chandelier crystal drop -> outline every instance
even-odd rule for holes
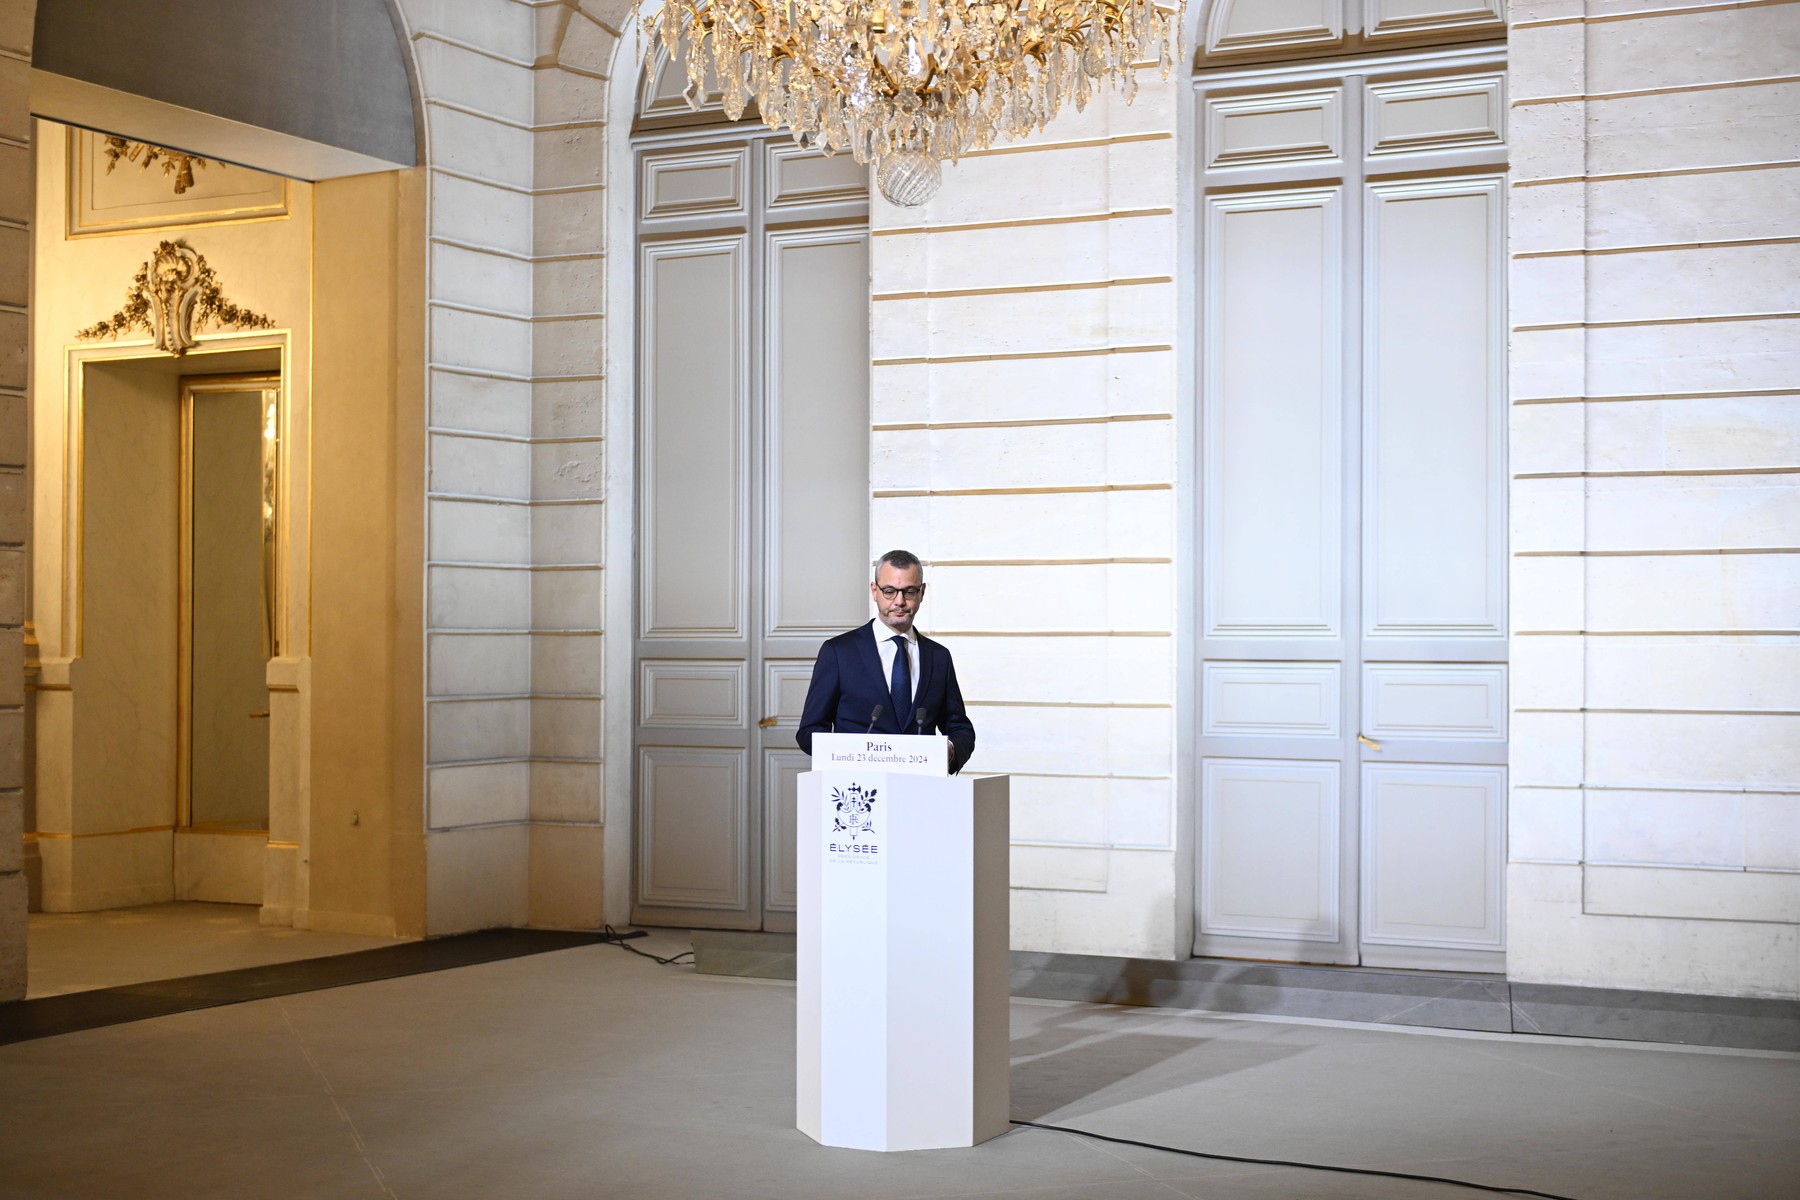
[[[642,19],[649,52],[659,46],[686,70],[688,103],[698,108],[711,72],[719,84],[727,117],[736,121],[752,100],[769,128],[791,130],[798,142],[867,163],[910,156],[888,176],[910,186],[882,193],[897,204],[922,204],[938,186],[910,154],[938,163],[1043,129],[1067,103],[1081,111],[1100,89],[1116,83],[1129,103],[1137,91],[1136,66],[1153,60],[1166,81],[1180,55],[1185,0],[1171,10],[1147,0],[668,0],[660,11]]]

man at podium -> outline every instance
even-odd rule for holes
[[[967,715],[948,648],[917,633],[913,625],[925,592],[922,562],[906,550],[891,550],[880,558],[870,591],[879,619],[825,641],[816,659],[796,739],[801,749],[811,755],[813,734],[820,732],[914,734],[945,733],[949,742],[949,769],[953,775],[967,762],[975,747],[975,730]]]

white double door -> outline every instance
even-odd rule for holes
[[[1217,78],[1200,91],[1202,412],[1200,801],[1196,845],[1196,954],[1327,963],[1502,970],[1505,801],[1504,74],[1497,59],[1464,56]]]
[[[782,140],[713,129],[658,137],[638,152],[639,306],[635,695],[636,840],[633,921],[700,928],[793,930],[795,918],[795,777],[809,766],[793,739],[819,642],[866,619],[869,552],[867,171],[844,156],[827,159]]]

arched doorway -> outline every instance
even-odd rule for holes
[[[1504,969],[1507,601],[1505,144],[1505,31],[1498,5],[1475,4],[1428,16],[1357,3],[1322,4],[1316,25],[1251,0],[1215,0],[1201,22],[1196,64],[1199,465],[1198,557],[1199,759],[1194,953],[1229,957],[1494,972]]]
[[[643,923],[792,932],[795,918],[794,781],[807,762],[793,741],[818,643],[865,618],[862,586],[869,563],[868,365],[869,361],[868,170],[852,161],[803,149],[750,115],[730,123],[713,97],[694,112],[682,97],[686,77],[660,56],[641,76],[633,134],[637,284],[637,457],[634,669],[636,690],[633,918]]]
[[[181,898],[251,906],[257,923],[380,937],[423,932],[414,858],[423,857],[397,781],[418,770],[419,683],[391,667],[417,656],[418,622],[396,598],[417,590],[421,564],[407,534],[406,495],[416,496],[423,358],[412,316],[423,265],[409,235],[423,224],[411,56],[382,0],[268,12],[227,4],[75,3],[41,6],[30,46],[30,136],[21,140],[37,187],[28,228],[32,366],[20,389],[34,432],[19,499],[30,497],[28,697],[30,793],[19,797],[26,839],[18,879],[45,910],[69,913]]]

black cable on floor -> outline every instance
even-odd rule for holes
[[[1095,1133],[1090,1131],[1030,1121],[1012,1120],[1013,1125],[1058,1132],[1114,1143],[1207,1159],[1240,1163],[1276,1166],[1444,1184],[1488,1192],[1536,1197],[1546,1200],[1575,1200],[1571,1197],[1526,1188],[1495,1186],[1446,1177],[1295,1161],[1260,1158],[1199,1151]]]
[[[603,943],[615,945],[632,953],[648,958],[661,965],[689,965],[695,953],[691,950],[681,952],[669,957],[663,957],[639,949],[629,944],[630,941],[648,936],[647,930],[616,931],[611,925],[603,925],[603,929],[599,940]]]

